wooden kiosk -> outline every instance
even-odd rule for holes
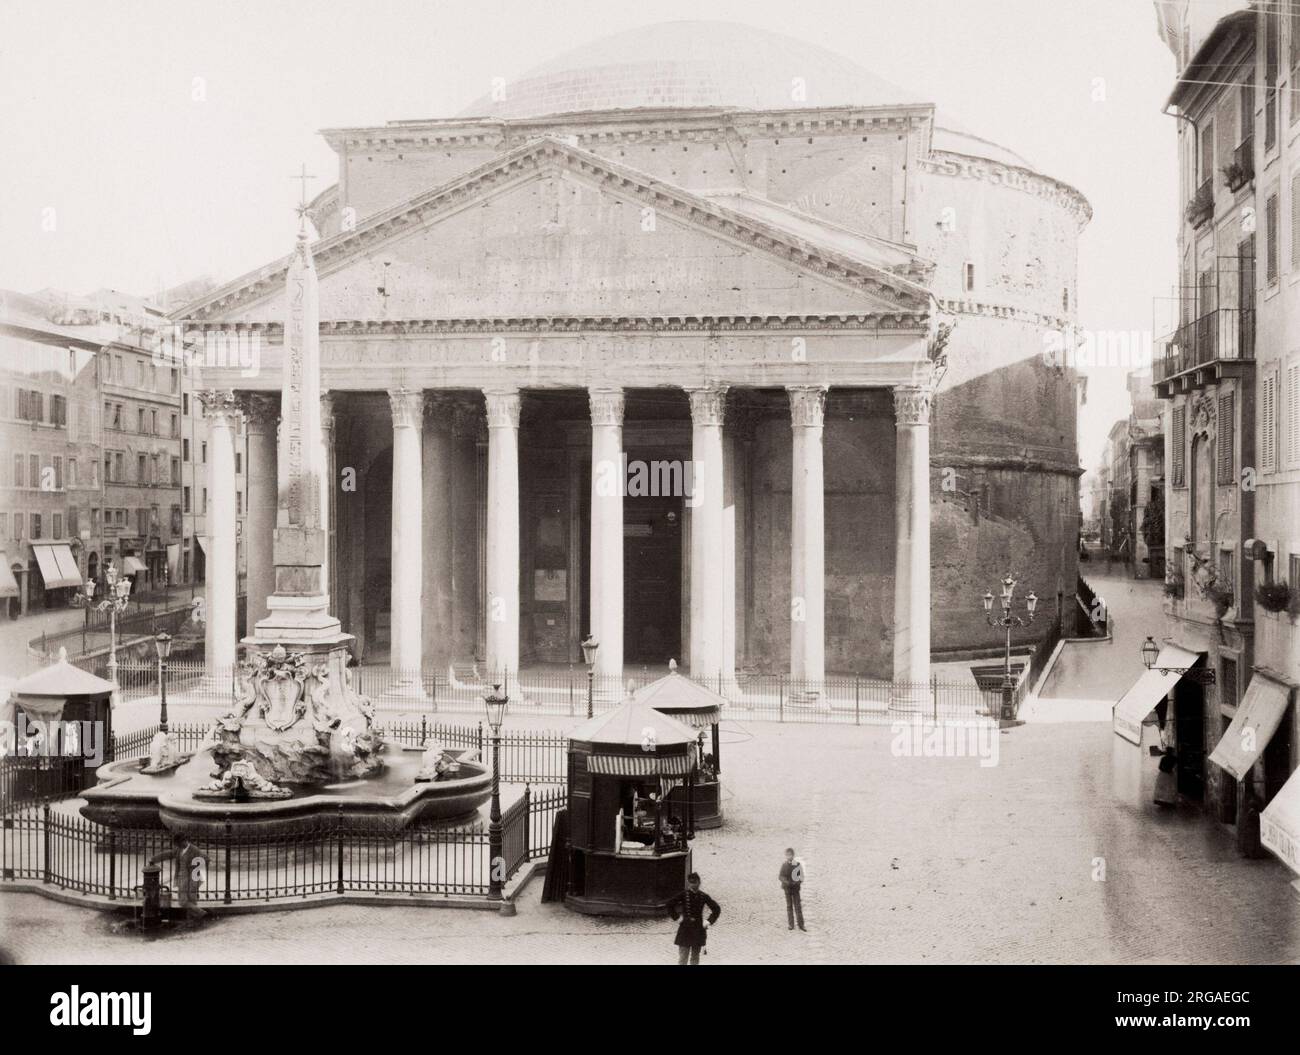
[[[701,759],[693,789],[694,794],[693,811],[695,827],[704,829],[719,828],[724,821],[721,802],[719,721],[727,698],[679,674],[675,660],[669,662],[670,674],[636,690],[632,698],[672,718],[695,731],[701,740],[706,729],[711,731],[711,754],[700,744]],[[679,787],[670,792],[670,801],[678,808],[684,808],[685,787]]]
[[[697,768],[696,734],[692,729],[632,698],[613,710],[584,722],[570,734],[568,798],[570,833],[568,882],[564,900],[569,908],[592,915],[655,916],[667,914],[667,902],[682,891],[691,868],[689,841],[694,836],[689,791]],[[685,809],[673,803],[672,791],[686,788]]]
[[[97,765],[113,760],[111,698],[115,685],[69,663],[65,649],[60,649],[57,661],[13,683],[9,699],[0,706],[0,717],[15,731],[15,743],[5,749],[15,754],[14,785],[0,789],[0,795],[21,800],[33,800],[80,791],[95,784]]]

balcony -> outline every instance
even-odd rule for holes
[[[1218,308],[1184,325],[1158,344],[1153,365],[1153,382],[1157,398],[1168,399],[1176,392],[1200,387],[1241,371],[1243,366],[1253,366],[1255,345],[1255,309]]]
[[[1211,177],[1200,184],[1192,200],[1188,202],[1185,212],[1185,217],[1188,223],[1194,228],[1199,228],[1213,216],[1214,207],[1213,181]]]
[[[1223,172],[1228,190],[1234,193],[1246,185],[1254,178],[1253,151],[1253,135],[1246,137],[1241,144],[1235,148],[1232,162],[1223,168]]]

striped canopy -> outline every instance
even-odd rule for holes
[[[670,776],[686,776],[694,766],[694,750],[686,754],[659,755],[654,752],[644,752],[638,755],[606,754],[592,754],[588,759],[588,768],[591,773],[605,775],[637,777]]]

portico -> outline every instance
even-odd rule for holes
[[[929,550],[915,535],[929,519],[928,415],[911,409],[932,384],[933,320],[923,291],[891,269],[798,241],[715,203],[662,192],[578,148],[542,138],[508,154],[474,175],[313,245],[321,296],[322,463],[333,467],[328,496],[330,609],[356,638],[361,659],[411,671],[477,662],[484,674],[511,674],[523,664],[580,662],[579,642],[589,631],[599,639],[598,672],[616,678],[628,664],[678,658],[694,677],[728,682],[737,670],[784,671],[813,691],[829,670],[921,682],[928,676]],[[237,331],[259,348],[256,371],[207,365],[200,380],[217,407],[244,406],[279,387],[285,306],[275,265],[219,290],[188,313],[193,329]],[[249,449],[250,508],[262,508],[255,487],[279,476],[263,425]],[[217,591],[208,618],[234,626],[234,607]],[[224,494],[226,461],[210,459],[210,494]],[[214,541],[235,530],[219,505],[209,519]],[[266,584],[249,577],[249,611],[263,611]],[[618,262],[590,257],[613,240]],[[372,269],[384,257],[382,299]]]

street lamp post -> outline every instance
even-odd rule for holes
[[[499,784],[499,759],[500,731],[508,705],[508,695],[502,692],[500,683],[493,685],[493,691],[484,697],[488,721],[492,736],[492,772],[489,835],[490,869],[488,899],[499,901],[503,895],[503,880],[502,873],[504,869]]]
[[[108,613],[110,626],[110,650],[108,664],[109,681],[113,683],[115,697],[118,687],[116,645],[116,618],[128,607],[132,582],[127,576],[120,576],[115,566],[110,561],[105,569],[106,595],[101,601],[95,602],[96,582],[88,578],[73,598],[74,603],[85,608],[88,612],[92,610]]]
[[[1161,649],[1149,634],[1141,647],[1141,652],[1145,668],[1149,670],[1156,670],[1163,675],[1176,674],[1203,685],[1212,685],[1216,683],[1216,674],[1212,668],[1196,667],[1187,668],[1179,667],[1155,667]]]
[[[599,643],[590,633],[586,639],[582,641],[581,646],[588,671],[587,718],[593,718],[594,682],[594,665]]]
[[[1034,621],[1038,597],[1031,591],[1026,598],[1027,619],[1012,614],[1012,603],[1017,582],[1008,573],[1001,581],[1001,612],[995,615],[993,611],[994,597],[991,592],[986,592],[982,599],[987,621],[990,626],[1005,630],[1004,673],[1002,688],[1001,718],[1008,721],[1014,720],[1014,683],[1011,673],[1011,635],[1013,627],[1028,625]]]
[[[167,677],[168,663],[172,642],[171,635],[161,631],[155,639],[155,644],[159,665],[160,719],[159,728],[162,733],[166,734],[168,730],[167,699]]]

